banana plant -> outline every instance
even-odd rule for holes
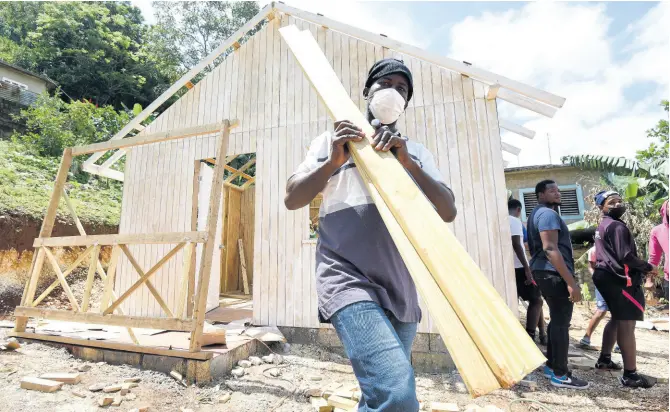
[[[643,198],[655,206],[660,207],[663,201],[668,198],[668,163],[666,158],[652,163],[646,163],[622,157],[615,157],[596,155],[580,155],[578,156],[567,156],[562,158],[563,163],[571,165],[584,170],[594,170],[603,172],[603,178],[610,185],[620,191],[626,200],[630,200]]]

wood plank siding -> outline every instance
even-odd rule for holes
[[[363,111],[366,103],[361,93],[369,67],[381,57],[398,57],[404,60],[414,74],[414,96],[399,123],[399,128],[410,137],[424,144],[434,155],[439,168],[456,195],[459,213],[456,221],[448,225],[515,313],[517,301],[513,272],[500,135],[495,101],[486,100],[484,85],[469,78],[431,64],[287,15],[278,15],[186,93],[142,133],[149,133],[194,126],[235,118],[241,122],[230,136],[228,155],[256,152],[256,182],[242,197],[242,205],[253,205],[254,210],[242,210],[240,234],[243,238],[250,282],[253,278],[253,315],[255,324],[304,327],[318,327],[314,269],[315,242],[309,239],[309,207],[289,212],[283,204],[285,182],[305,156],[311,140],[325,130],[332,130],[332,121],[277,31],[279,27],[291,24],[311,31],[354,101]],[[214,134],[130,149],[127,156],[120,233],[191,231],[194,161],[215,156],[216,136]],[[180,251],[175,258],[155,275],[155,284],[170,307],[175,307],[182,257]],[[123,306],[127,315],[162,315],[161,309],[144,287],[134,293]],[[134,246],[130,249],[140,263],[147,269],[169,250],[171,245]],[[116,290],[122,292],[138,278],[124,258],[117,273]],[[419,332],[435,332],[430,317],[425,313]]]

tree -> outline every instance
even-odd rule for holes
[[[237,30],[261,10],[255,1],[232,2],[220,1],[187,1],[179,2],[157,1],[152,3],[157,21],[156,25],[152,28],[154,38],[161,39],[154,47],[163,51],[167,59],[177,61],[184,72],[194,66],[213,51],[221,42],[229,38]]]
[[[646,150],[637,151],[636,159],[643,162],[653,162],[664,159],[667,159],[670,153],[669,148],[669,127],[667,119],[661,119],[654,128],[647,130],[647,137],[654,140]],[[666,113],[669,112],[669,101],[664,99],[661,103]]]
[[[94,143],[108,140],[130,120],[131,116],[125,112],[116,112],[112,106],[105,106],[99,107],[87,101],[75,101],[68,103],[62,100],[57,94],[53,97],[45,93],[40,95],[33,105],[21,111],[17,120],[25,122],[26,128],[25,133],[14,133],[13,140],[24,144],[38,154],[44,156],[60,156],[65,147]]]
[[[7,2],[0,4],[0,36],[0,56],[27,69],[47,75],[60,85],[65,94],[76,100],[84,98],[100,105],[110,104],[119,109],[124,106],[131,107],[136,103],[146,105],[152,101],[175,80],[174,72],[163,66],[145,45],[149,29],[144,23],[140,10],[126,2],[51,2],[39,3]]]

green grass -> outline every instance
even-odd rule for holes
[[[43,218],[47,208],[60,158],[41,157],[33,154],[21,145],[5,141],[0,141],[0,214],[7,213],[26,215],[39,220]],[[85,173],[76,179],[73,173],[75,165],[70,171],[66,187],[75,209],[81,221],[88,224],[107,225],[119,225],[122,194],[122,184],[105,178],[89,177]],[[60,201],[58,212],[59,219],[72,220],[63,200]],[[88,179],[87,183],[80,183],[81,178]]]

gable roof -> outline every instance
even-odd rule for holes
[[[194,85],[190,82],[218,57],[230,49],[237,49],[245,36],[265,20],[273,19],[276,13],[283,13],[324,27],[425,61],[446,69],[458,72],[488,85],[487,99],[499,98],[548,117],[553,117],[556,110],[564,104],[565,98],[497,74],[476,67],[469,63],[430,53],[419,48],[390,38],[383,34],[376,34],[328,18],[322,15],[308,12],[286,5],[281,2],[271,2],[230,37],[219,45],[214,51],[204,58],[113,136],[110,140],[122,139],[135,130],[140,133],[144,128],[141,123],[183,87]],[[93,164],[107,152],[96,152],[83,163],[82,169],[93,174],[104,174],[113,163],[125,155],[125,151],[119,150],[102,167]],[[532,139],[535,132],[500,118],[499,127]],[[506,149],[519,150],[507,144]]]

